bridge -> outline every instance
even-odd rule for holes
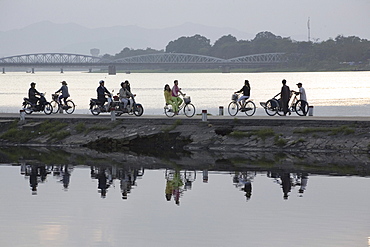
[[[239,66],[271,65],[288,62],[289,58],[288,55],[284,53],[269,53],[249,55],[230,59],[224,59],[208,56],[178,53],[163,53],[142,55],[122,58],[114,60],[110,60],[99,57],[78,54],[58,53],[39,53],[35,54],[26,54],[0,58],[0,65],[3,69],[3,73],[5,73],[5,67],[23,67],[32,68],[39,67],[43,68],[48,67],[56,67],[61,68],[61,72],[63,72],[63,68],[70,67],[81,67],[96,68],[109,67],[109,73],[115,74],[116,67],[143,66],[161,65],[168,66],[172,65],[213,66],[227,68]]]

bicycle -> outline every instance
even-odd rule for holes
[[[190,96],[185,96],[185,93],[183,96],[183,101],[181,105],[179,106],[178,111],[179,113],[182,109],[184,111],[184,115],[188,117],[193,117],[195,113],[195,106],[191,103],[191,99]],[[164,112],[167,117],[173,117],[175,114],[171,104],[166,104],[164,108]]]
[[[244,112],[248,116],[253,116],[256,110],[256,107],[253,101],[248,99],[249,100],[245,100],[241,108],[237,101],[239,97],[239,95],[237,94],[233,94],[232,97],[232,101],[229,103],[228,108],[228,113],[232,116],[236,116],[239,111]]]
[[[52,101],[49,103],[52,105],[53,109],[52,113],[56,114],[54,113],[60,112],[61,109],[66,111],[65,112],[68,114],[72,114],[75,110],[75,105],[73,101],[71,100],[67,100],[65,105],[61,103],[59,103],[59,94],[52,94]]]
[[[271,99],[266,102],[260,102],[260,105],[264,108],[267,115],[272,116],[276,115],[277,114],[281,116],[285,115],[284,114],[283,108],[282,106],[281,99],[279,99],[275,98],[280,95],[280,93],[276,95]],[[292,97],[290,99],[291,102],[288,108],[289,114],[292,112],[296,112],[297,115],[302,116],[306,116],[308,112],[309,106],[307,102],[303,100],[298,100],[297,96],[297,92],[291,91],[291,97],[292,93],[294,95],[293,99]]]

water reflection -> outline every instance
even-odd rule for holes
[[[264,175],[281,187],[283,195],[283,199],[287,200],[293,188],[299,187],[298,192],[301,198],[307,186],[309,174],[305,172],[301,173],[293,173],[286,171],[270,170],[264,171],[240,171],[228,172],[232,177],[232,184],[239,190],[243,192],[247,202],[252,198],[252,185],[253,181],[257,175]],[[90,166],[90,178],[97,181],[98,192],[102,198],[106,198],[110,187],[114,186],[114,181],[119,181],[122,199],[126,200],[131,192],[137,185],[136,180],[143,178],[145,169],[141,168],[137,169],[135,168],[112,165],[113,166]],[[32,195],[37,195],[37,188],[40,183],[45,184],[47,181],[47,176],[51,174],[56,180],[62,184],[64,190],[67,191],[71,180],[71,176],[74,169],[74,165],[62,165],[52,166],[37,164],[30,164],[22,163],[20,166],[20,174],[28,178]],[[167,201],[173,200],[176,205],[180,206],[180,200],[185,192],[193,189],[193,183],[196,179],[198,174],[202,174],[202,179],[203,183],[208,183],[209,175],[207,170],[199,171],[176,168],[174,169],[164,169],[165,187],[165,197]],[[216,170],[212,172],[218,173]]]

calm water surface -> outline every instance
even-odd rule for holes
[[[163,90],[165,84],[172,86],[175,79],[179,79],[179,85],[185,93],[191,96],[192,102],[196,107],[198,113],[205,109],[212,114],[217,115],[219,106],[227,107],[230,101],[232,93],[242,87],[245,79],[250,81],[252,89],[252,97],[258,107],[256,115],[266,115],[263,109],[259,106],[259,102],[265,102],[281,91],[281,79],[286,79],[291,90],[297,90],[296,83],[302,82],[307,94],[309,103],[314,106],[314,114],[318,116],[370,116],[370,72],[318,72],[296,73],[232,73],[228,74],[216,73],[148,73],[140,74],[140,73],[109,75],[102,73],[66,72],[62,74],[58,72],[37,72],[33,74],[20,72],[9,72],[0,75],[0,83],[2,87],[0,94],[0,112],[19,112],[23,97],[27,97],[29,85],[32,81],[37,83],[36,88],[41,92],[46,92],[47,99],[51,101],[51,94],[61,87],[60,81],[67,80],[71,96],[77,106],[76,112],[89,114],[88,107],[89,99],[96,96],[96,89],[100,80],[105,80],[107,89],[118,92],[122,81],[129,80],[131,84],[133,93],[137,94],[137,101],[143,104],[145,110],[144,114],[163,114],[164,99]]]
[[[0,246],[185,246],[326,246],[369,246],[370,231],[369,196],[370,179],[366,177],[348,177],[285,172],[281,173],[265,171],[220,172],[214,171],[156,170],[128,170],[113,166],[105,169],[76,166],[63,167],[27,166],[0,165]],[[44,177],[42,168],[50,170]]]

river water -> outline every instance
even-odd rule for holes
[[[368,177],[350,176],[336,176],[288,172],[255,171],[250,169],[242,171],[204,171],[176,169],[131,169],[114,166],[104,168],[80,166],[50,166],[31,164],[23,164],[15,166],[0,165],[0,246],[130,246],[134,247],[149,246],[173,247],[206,246],[218,247],[231,246],[265,246],[284,247],[288,246],[317,247],[329,247],[370,246],[370,216],[369,211],[370,199],[368,191],[370,181]]]
[[[232,93],[242,87],[245,79],[249,79],[252,89],[251,97],[258,107],[256,115],[266,115],[259,102],[264,102],[280,92],[282,79],[286,79],[288,85],[293,90],[297,90],[296,83],[301,82],[306,91],[309,104],[314,106],[314,115],[319,116],[370,116],[370,72],[330,72],[280,73],[139,73],[110,75],[102,73],[70,72],[40,72],[36,71],[35,74],[20,72],[8,72],[0,75],[0,83],[2,87],[0,94],[0,112],[19,112],[23,97],[27,97],[29,85],[32,81],[36,82],[36,88],[41,92],[45,92],[47,100],[51,101],[51,94],[60,88],[62,79],[67,81],[72,100],[77,104],[76,113],[89,114],[88,108],[89,98],[96,98],[96,90],[100,80],[105,80],[106,87],[111,91],[118,92],[121,81],[130,80],[132,92],[138,95],[136,100],[143,105],[145,110],[144,114],[153,114],[158,115],[163,114],[164,99],[163,90],[165,84],[173,85],[173,81],[177,79],[183,92],[190,96],[198,114],[203,110],[215,115],[219,113],[219,106],[226,108],[230,101]]]

